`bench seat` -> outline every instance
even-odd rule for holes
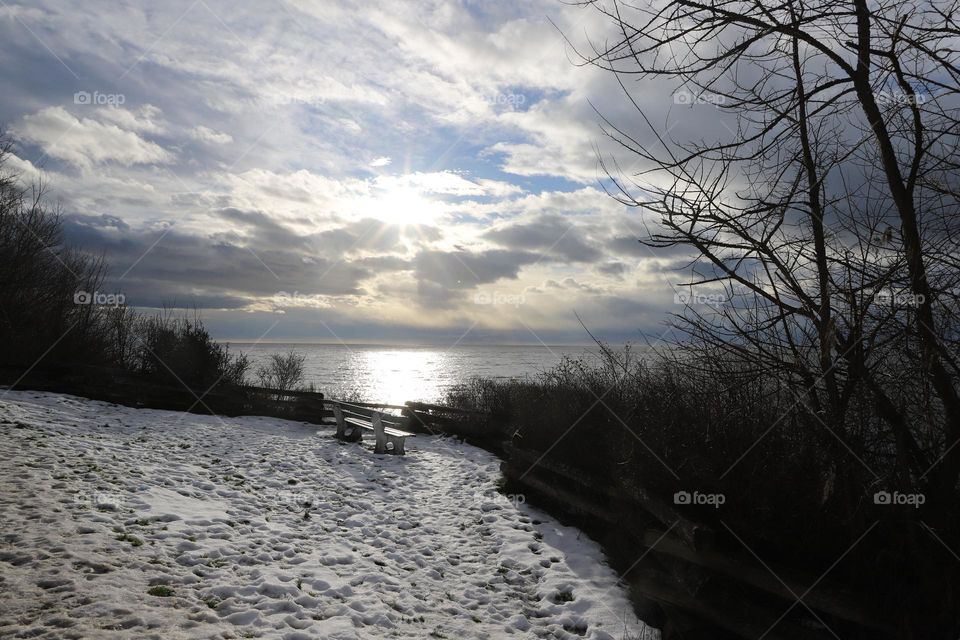
[[[356,418],[349,417],[345,418],[345,422],[355,425],[368,430],[375,430],[372,422]],[[409,437],[416,435],[413,433],[390,427],[384,426],[384,431],[387,435]]]

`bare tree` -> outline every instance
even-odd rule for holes
[[[589,3],[614,21],[621,39],[583,55],[584,61],[613,72],[632,101],[627,78],[673,77],[698,102],[710,102],[733,123],[731,137],[715,142],[679,141],[660,133],[638,102],[634,102],[657,144],[646,145],[621,125],[604,119],[606,134],[641,162],[641,171],[625,176],[616,160],[604,162],[615,198],[650,212],[647,243],[654,247],[688,247],[696,279],[689,286],[722,288],[724,303],[713,309],[691,304],[679,323],[705,343],[754,362],[759,369],[778,372],[789,382],[806,410],[843,438],[850,399],[865,389],[875,397],[894,438],[902,471],[938,494],[953,495],[960,468],[960,405],[956,335],[958,198],[957,172],[958,114],[957,3],[849,2],[683,2]],[[936,405],[936,442],[923,441],[897,392],[905,379],[929,392]]]
[[[61,217],[58,209],[47,206],[45,186],[39,182],[30,187],[22,186],[18,176],[4,171],[11,149],[10,143],[0,135],[0,340],[3,344],[3,361],[18,364],[31,363],[42,356],[52,359],[65,353],[78,360],[107,358],[102,349],[104,336],[103,310],[88,299],[103,283],[106,271],[103,259],[64,246]]]
[[[305,356],[293,350],[283,354],[272,354],[268,363],[257,368],[256,375],[261,386],[282,391],[291,391],[303,380]]]
[[[624,172],[620,154],[602,160],[610,193],[625,205],[643,210],[647,246],[688,251],[692,291],[714,292],[705,305],[695,293],[675,323],[703,353],[739,360],[756,379],[773,380],[772,389],[792,395],[810,428],[823,429],[837,472],[858,475],[869,485],[892,484],[924,491],[930,499],[929,517],[944,527],[954,516],[960,465],[960,412],[957,305],[958,286],[960,94],[960,5],[956,1],[828,0],[813,1],[651,0],[634,3],[598,0],[586,3],[609,18],[617,31],[614,40],[579,52],[583,62],[612,72],[637,111],[644,134],[601,116],[604,130],[640,170]],[[632,88],[632,79],[671,79],[688,98],[674,109],[712,110],[729,131],[713,142],[682,140],[663,132]],[[684,363],[709,375],[710,362],[686,357]]]

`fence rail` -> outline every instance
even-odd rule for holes
[[[310,399],[323,400],[325,396],[322,392],[299,390],[284,390],[272,388],[246,385],[230,387],[245,392],[273,395],[284,397],[306,398]]]
[[[457,415],[469,415],[489,418],[492,415],[488,412],[451,407],[422,402],[407,401],[404,406],[413,410],[431,413],[436,412]]]

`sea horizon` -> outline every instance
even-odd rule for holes
[[[361,343],[303,343],[262,341],[258,342],[228,342],[228,346],[250,358],[249,380],[256,382],[256,369],[266,365],[271,355],[294,351],[304,356],[302,385],[311,386],[331,397],[351,397],[365,401],[399,404],[409,401],[442,402],[450,390],[477,377],[495,380],[532,378],[555,367],[565,358],[594,358],[598,354],[585,345],[487,345],[465,344],[445,345]]]
[[[488,343],[470,342],[463,342],[452,344],[442,341],[432,342],[382,341],[378,340],[374,341],[353,340],[349,341],[274,340],[233,339],[215,337],[218,342],[232,346],[261,345],[310,345],[333,346],[369,346],[392,347],[423,347],[427,348],[444,347],[532,347],[549,348],[556,347],[563,348],[596,347],[596,343],[590,342],[572,342],[568,343],[554,342],[492,342]]]

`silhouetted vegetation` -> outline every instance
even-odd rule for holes
[[[954,638],[960,630],[960,566],[956,556],[960,531],[960,380],[957,151],[960,134],[957,30],[960,8],[955,2],[695,2],[587,3],[618,35],[591,41],[578,57],[620,83],[633,117],[603,118],[601,126],[618,151],[601,159],[610,195],[643,217],[639,242],[690,268],[672,320],[680,345],[648,363],[625,364],[610,352],[600,368],[566,363],[537,382],[477,387],[476,401],[509,408],[519,443],[621,485],[637,481],[666,495],[678,490],[725,493],[726,505],[697,513],[734,538],[794,564],[828,568],[898,624],[899,638]],[[715,137],[662,128],[647,87],[660,86],[680,111],[723,123]]]
[[[538,467],[554,462],[582,473],[595,485],[604,485],[625,495],[639,488],[674,506],[679,514],[712,528],[733,547],[747,553],[728,532],[732,530],[767,562],[825,569],[843,555],[843,561],[831,571],[829,581],[860,595],[866,605],[905,626],[945,629],[955,624],[958,567],[935,536],[916,536],[916,527],[937,525],[943,539],[956,540],[956,505],[893,506],[875,503],[874,493],[891,489],[897,460],[883,411],[865,393],[849,399],[848,428],[842,441],[813,417],[796,407],[796,397],[773,375],[705,347],[687,346],[635,359],[630,352],[603,348],[600,360],[566,359],[557,367],[528,380],[473,380],[448,392],[448,405],[493,413],[501,436],[519,450],[532,452]],[[897,408],[912,419],[911,428],[922,434],[926,417],[923,398],[903,392]],[[674,494],[683,491],[725,495],[723,507],[673,505]],[[649,524],[624,514],[617,533],[639,540]],[[851,544],[875,523],[880,523],[852,549]],[[937,444],[930,440],[923,454],[932,455]]]
[[[8,142],[0,147],[0,340],[3,344],[2,357],[5,362],[33,362],[46,351],[51,359],[67,355],[88,361],[109,358],[110,354],[104,347],[108,342],[109,314],[89,305],[76,304],[75,297],[80,292],[96,291],[104,278],[103,260],[63,246],[59,211],[45,206],[43,185],[27,189],[20,187],[16,176],[1,172],[10,150]]]
[[[202,390],[221,384],[230,385],[242,384],[250,364],[245,356],[230,354],[228,347],[213,340],[199,318],[180,317],[166,309],[154,315],[143,315],[126,306],[122,292],[102,292],[107,268],[103,259],[64,244],[62,222],[59,212],[47,204],[43,186],[22,187],[17,176],[4,171],[10,148],[8,142],[0,146],[0,345],[0,364],[17,374],[42,363],[73,363],[123,368],[162,383]]]
[[[267,364],[259,366],[256,371],[257,378],[261,386],[284,391],[293,390],[299,385],[303,378],[305,356],[295,351],[291,350],[282,354],[271,354]]]
[[[140,318],[133,325],[134,348],[132,356],[134,369],[173,384],[179,382],[194,389],[206,389],[217,384],[242,385],[250,363],[245,355],[231,355],[228,347],[214,341],[198,316],[192,320],[166,313]]]

